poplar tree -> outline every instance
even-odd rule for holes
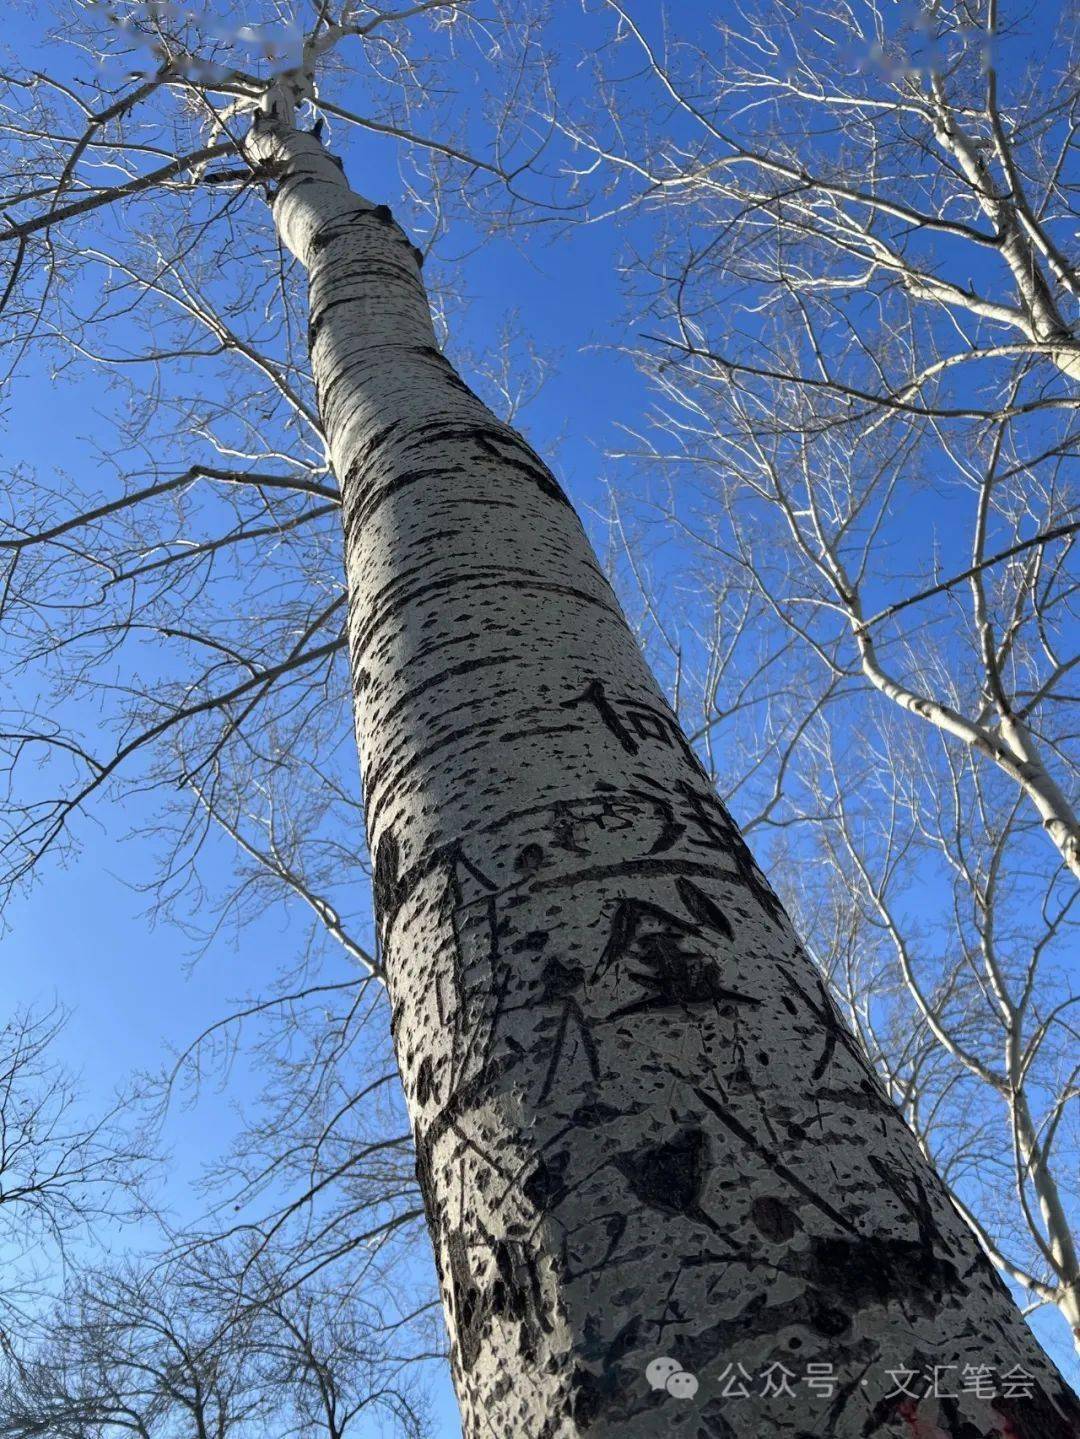
[[[228,117],[235,156],[269,192],[275,233],[307,273],[310,362],[318,416],[340,492],[347,588],[349,674],[353,683],[379,946],[425,1211],[440,1281],[465,1434],[549,1438],[668,1435],[928,1435],[1063,1439],[1080,1434],[1078,1408],[875,1076],[652,677],[574,509],[544,460],[473,393],[436,341],[419,252],[386,205],[359,192],[299,112],[314,96],[318,62],[359,26],[322,18],[305,42],[301,64],[256,88],[245,78]],[[773,1367],[834,1380],[826,1395],[739,1393],[741,1379]],[[40,213],[42,227],[135,192],[131,183]],[[1026,1375],[1025,1394],[987,1393],[971,1381],[985,1366]],[[907,1387],[936,1367],[950,1385]],[[31,235],[33,220],[10,225],[9,244]],[[220,77],[202,88],[204,100],[228,91]]]

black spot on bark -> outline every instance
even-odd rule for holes
[[[575,1127],[590,1128],[628,1118],[627,1111],[601,1102],[591,1102],[580,1105],[570,1116],[571,1122]]]
[[[431,1155],[433,1146],[427,1137],[417,1134],[415,1148],[416,1158],[415,1167],[417,1182],[424,1204],[428,1224],[432,1232],[433,1238],[437,1238],[440,1225],[439,1209],[437,1201],[437,1192],[432,1167]],[[435,1247],[436,1256],[438,1260],[439,1247],[436,1242]]]
[[[548,1212],[566,1192],[564,1176],[569,1157],[565,1152],[540,1158],[535,1168],[522,1185],[522,1191],[529,1204],[540,1214]]]
[[[796,1215],[786,1203],[774,1196],[758,1196],[751,1205],[751,1219],[762,1235],[774,1243],[785,1242],[794,1236],[800,1227]]]
[[[487,1310],[471,1269],[466,1241],[462,1231],[453,1230],[446,1237],[446,1250],[448,1262],[458,1360],[462,1371],[467,1374],[475,1364],[482,1347],[482,1333],[487,1317]]]
[[[578,966],[566,963],[557,957],[551,957],[547,961],[542,972],[543,986],[540,998],[542,1002],[558,1001],[577,994],[585,983],[584,973]]]
[[[835,1306],[821,1301],[820,1296],[815,1294],[810,1297],[808,1322],[815,1331],[829,1338],[837,1338],[847,1332],[851,1324],[851,1316]]]
[[[884,1305],[893,1300],[929,1318],[937,1313],[946,1294],[964,1290],[954,1264],[936,1254],[926,1242],[869,1235],[856,1238],[816,1237],[811,1239],[806,1277],[814,1290],[841,1304],[851,1314],[871,1305]]]
[[[625,1380],[613,1369],[598,1374],[578,1365],[570,1376],[569,1385],[568,1405],[571,1417],[581,1430],[585,1431],[620,1401]]]
[[[313,256],[317,255],[344,232],[341,226],[332,223],[321,228],[311,237],[308,247],[309,253]]]
[[[552,1323],[547,1311],[534,1256],[523,1243],[513,1240],[500,1240],[494,1246],[494,1258],[498,1277],[493,1284],[486,1305],[491,1314],[519,1324],[518,1345],[522,1359],[530,1363],[536,1358],[543,1334],[551,1332]]]
[[[531,843],[523,847],[514,859],[514,868],[526,875],[531,875],[539,869],[543,861],[544,855],[543,849],[539,844]]]
[[[641,1316],[635,1315],[623,1326],[613,1338],[607,1348],[604,1358],[604,1364],[605,1368],[613,1366],[627,1354],[633,1350],[637,1342],[641,1326]]]
[[[963,1418],[960,1413],[957,1398],[944,1396],[938,1400],[941,1414],[947,1421],[946,1428],[951,1439],[983,1439],[983,1431],[981,1427]]]
[[[701,1413],[701,1424],[694,1439],[739,1439],[739,1435],[728,1420],[723,1411],[730,1406],[731,1401],[716,1397],[710,1400]]]
[[[697,1208],[705,1176],[707,1143],[703,1130],[694,1128],[685,1130],[670,1141],[618,1156],[614,1162],[627,1181],[632,1192],[643,1204],[670,1215],[683,1215]]]
[[[276,189],[274,197],[275,204],[281,198],[294,195],[299,189],[323,183],[313,176],[285,179]],[[216,177],[206,177],[212,179]],[[226,178],[222,176],[217,178]]]
[[[400,863],[400,852],[396,838],[390,830],[386,830],[378,842],[375,858],[373,882],[375,907],[381,931],[385,934],[391,927],[404,894],[399,875]]]
[[[453,369],[451,363],[447,357],[441,350],[434,346],[427,345],[417,347],[417,353],[421,354],[440,363],[448,369]]]
[[[550,937],[548,931],[534,930],[528,932],[511,946],[511,952],[515,953],[538,952],[544,948]]]
[[[435,1079],[433,1062],[430,1056],[426,1056],[422,1061],[417,1072],[416,1083],[416,1097],[419,1104],[426,1105],[431,1098],[438,1098]]]

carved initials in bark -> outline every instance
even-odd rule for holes
[[[637,757],[641,748],[639,741],[658,743],[681,752],[693,769],[704,775],[704,770],[674,717],[667,709],[642,704],[640,700],[621,701],[618,705],[609,698],[601,681],[593,679],[579,696],[563,702],[563,708],[571,709],[583,704],[591,704],[603,723],[615,737],[626,754]]]
[[[621,969],[620,979],[632,981],[645,991],[644,996],[613,1011],[612,1019],[644,1011],[707,1004],[758,1004],[761,1000],[726,986],[717,972],[715,956],[702,942],[702,928],[706,926],[730,940],[733,931],[721,911],[694,883],[680,878],[677,888],[696,920],[688,921],[654,904],[634,899],[619,902],[615,914],[611,934],[592,977],[595,982],[616,965]]]
[[[544,1102],[551,1092],[560,1066],[573,1061],[572,1045],[579,1047],[587,1064],[591,1080],[601,1079],[596,1045],[590,1030],[589,1021],[582,1008],[579,996],[586,982],[584,972],[578,967],[566,965],[558,959],[552,959],[544,970],[544,986],[540,997],[542,1002],[557,1003],[560,1007],[551,1054],[538,1102]]]
[[[684,801],[690,824],[709,844],[729,855],[736,863],[738,876],[760,905],[774,920],[786,919],[778,900],[761,873],[746,844],[723,804],[712,791],[704,791],[685,780],[679,782],[678,789]]]

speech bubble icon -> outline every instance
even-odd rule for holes
[[[681,1371],[679,1363],[670,1357],[662,1356],[652,1360],[648,1365],[645,1372],[646,1378],[651,1388],[658,1390],[667,1388],[669,1379]]]
[[[670,1375],[667,1381],[666,1387],[669,1393],[678,1399],[690,1399],[695,1395],[699,1387],[699,1381],[695,1375],[687,1371],[680,1370]]]

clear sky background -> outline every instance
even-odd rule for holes
[[[67,865],[47,864],[35,888],[11,907],[3,940],[3,1007],[59,1000],[70,1012],[60,1056],[80,1072],[88,1103],[97,1108],[136,1071],[158,1069],[168,1051],[184,1047],[209,1022],[229,1010],[231,1001],[252,992],[303,943],[307,917],[276,908],[235,937],[224,932],[190,970],[191,947],[184,935],[168,925],[151,926],[137,884],[149,877],[152,862],[139,835],[152,821],[157,801],[150,795],[117,807],[97,804],[94,821],[81,823],[82,851]],[[534,445],[555,455],[555,468],[587,520],[605,507],[605,481],[622,479],[604,454],[619,442],[619,424],[635,425],[649,402],[645,384],[617,348],[637,327],[629,321],[614,258],[627,243],[614,226],[599,225],[488,239],[480,249],[464,234],[454,281],[466,298],[455,337],[457,348],[482,355],[504,319],[514,311],[540,351],[559,356],[551,378],[524,418]],[[36,465],[88,479],[89,443],[109,398],[84,377],[53,379],[32,355],[5,401],[2,439],[5,466]],[[251,1098],[254,1079],[241,1065],[226,1092],[208,1092],[195,1111],[174,1113],[167,1134],[173,1157],[167,1185],[168,1201],[179,1218],[198,1216],[200,1200],[191,1187],[204,1161],[223,1149],[234,1127],[232,1104]],[[369,196],[396,205],[401,189],[393,141],[351,140],[344,147],[351,175]],[[44,26],[31,7],[7,12],[4,41],[15,53],[40,43]],[[1078,1377],[1058,1320],[1035,1321],[1058,1363]],[[705,0],[679,0],[680,23],[713,18],[720,7]],[[446,1381],[440,1385],[441,1434],[459,1432]],[[580,47],[584,26],[576,12],[554,36]],[[456,235],[442,245],[444,259],[455,252]],[[130,1241],[117,1232],[113,1253]]]

